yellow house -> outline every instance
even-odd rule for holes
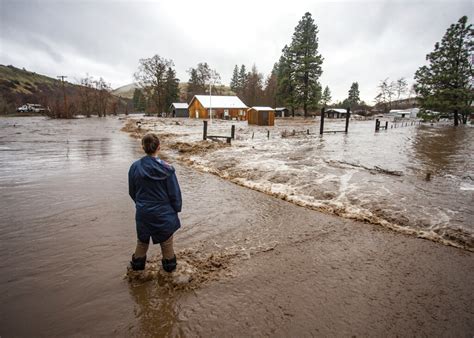
[[[212,110],[212,118],[225,119],[246,120],[247,118],[246,112],[248,107],[236,96],[223,96],[195,95],[189,104],[189,118],[196,118],[205,119],[209,118],[209,111]]]

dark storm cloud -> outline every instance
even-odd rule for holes
[[[324,58],[322,84],[330,86],[334,99],[344,99],[352,81],[359,81],[362,98],[372,102],[378,82],[387,77],[394,79],[402,76],[411,79],[417,68],[424,63],[425,56],[440,39],[450,24],[456,22],[461,16],[473,14],[473,7],[470,1],[415,2],[401,1],[334,1],[262,2],[245,0],[240,2],[192,1],[159,2],[145,1],[19,1],[1,0],[0,27],[0,63],[14,65],[50,75],[67,74],[70,79],[83,77],[87,73],[97,77],[102,76],[115,87],[132,82],[140,58],[150,57],[156,54],[173,59],[181,82],[188,79],[187,69],[204,60],[220,72],[223,82],[228,83],[234,64],[246,64],[249,68],[255,63],[260,71],[267,75],[280,56],[282,47],[290,42],[294,28],[305,11],[311,12],[319,28],[319,48]]]

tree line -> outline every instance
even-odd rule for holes
[[[217,95],[224,94],[237,94],[248,106],[261,105],[269,105],[273,107],[280,105],[289,106],[294,115],[295,109],[302,108],[306,117],[310,110],[317,108],[322,93],[319,78],[323,72],[321,67],[323,59],[318,50],[318,29],[310,13],[306,13],[296,27],[290,44],[284,47],[279,61],[275,64],[271,73],[265,80],[263,75],[254,64],[248,72],[246,65],[235,65],[230,85],[231,93],[226,93],[224,87],[220,85],[220,75],[205,62],[199,64],[194,68],[188,69],[189,78],[185,90],[185,98],[188,103],[194,95],[209,94],[209,90]],[[166,111],[170,104],[179,98],[179,80],[175,77],[174,65],[172,61],[156,55],[151,58],[140,60],[139,69],[134,78],[141,87],[135,91],[133,101],[136,109],[144,110],[151,113]]]
[[[115,96],[111,94],[111,86],[101,77],[97,79],[91,76],[87,75],[80,79],[78,85],[74,85],[65,82],[61,85],[61,89],[57,91],[55,96],[42,99],[40,102],[44,107],[48,107],[45,114],[53,118],[72,118],[77,115],[84,115],[88,118],[95,114],[99,117],[105,117],[108,115],[116,115],[120,113],[128,114],[130,108],[128,100]]]
[[[306,116],[322,107],[331,104],[331,91],[327,85],[323,89],[319,80],[323,72],[322,67],[324,59],[319,52],[318,27],[308,11],[300,20],[295,28],[290,42],[283,47],[280,58],[274,65],[270,74],[266,77],[259,72],[255,63],[250,69],[244,64],[234,66],[230,83],[230,93],[220,82],[220,75],[205,62],[187,70],[190,79],[183,86],[181,94],[173,62],[156,55],[149,59],[141,59],[138,72],[134,75],[141,88],[135,91],[133,101],[136,109],[153,113],[166,111],[170,104],[180,98],[189,102],[194,95],[212,93],[216,95],[234,94],[240,97],[248,106],[263,105],[274,107],[283,106],[288,107],[294,116],[296,110],[301,109]],[[471,58],[473,54],[473,34],[472,25],[468,24],[465,16],[456,24],[451,25],[440,43],[436,43],[434,51],[427,55],[428,65],[423,66],[415,73],[415,85],[409,89],[407,79],[402,77],[392,81],[388,78],[380,81],[375,99],[376,105],[384,112],[388,112],[402,99],[418,95],[423,109],[434,109],[453,112],[456,118],[460,114],[464,123],[470,110],[473,96],[472,81],[473,75]],[[334,102],[331,106],[363,110],[367,110],[369,106],[360,99],[359,82],[353,82],[348,91],[347,98],[338,102]]]

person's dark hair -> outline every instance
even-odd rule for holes
[[[153,133],[147,133],[142,139],[142,146],[145,152],[149,155],[155,153],[158,148],[160,144],[160,143],[159,139],[157,135]]]

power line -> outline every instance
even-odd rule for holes
[[[68,77],[67,76],[61,75],[56,77],[61,80],[63,92],[64,102],[64,109],[65,117],[69,118],[67,103],[66,93],[65,88],[64,81],[65,83],[64,79]]]

